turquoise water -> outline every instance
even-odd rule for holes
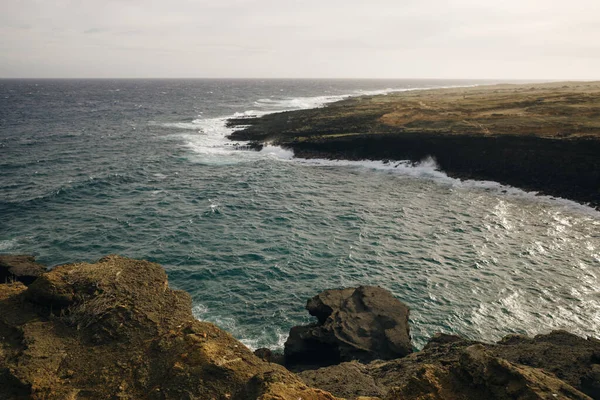
[[[508,333],[536,334],[560,327],[584,335],[595,335],[600,328],[600,213],[565,200],[540,197],[490,182],[459,182],[438,171],[433,160],[425,160],[419,165],[293,159],[290,152],[270,146],[260,152],[238,151],[225,138],[224,118],[234,115],[258,115],[268,112],[317,106],[346,96],[411,88],[474,84],[479,82],[425,81],[198,81],[0,81],[0,252],[36,254],[40,261],[53,265],[75,261],[93,261],[110,252],[159,262],[168,270],[171,286],[188,291],[193,296],[195,316],[226,328],[250,347],[281,347],[290,327],[311,320],[303,308],[307,299],[323,289],[368,284],[384,286],[411,307],[412,334],[417,348],[435,332],[444,331],[492,341]]]

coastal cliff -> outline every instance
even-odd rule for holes
[[[433,158],[441,170],[450,176],[465,179],[491,180],[544,194],[567,198],[599,208],[600,202],[600,82],[562,82],[525,85],[503,85],[399,92],[386,95],[356,97],[330,104],[323,108],[270,114],[257,118],[229,119],[229,127],[241,128],[230,134],[230,140],[254,142],[253,146],[259,148],[266,142],[294,150],[295,157],[360,160],[406,160],[418,162],[429,157]]]
[[[348,399],[365,400],[498,399],[600,399],[600,341],[593,338],[584,339],[561,330],[531,338],[515,335],[506,337],[496,344],[482,343],[450,335],[438,334],[421,351],[411,352],[407,307],[385,290],[377,287],[364,287],[325,291],[308,301],[307,308],[318,320],[315,324],[295,328],[286,345],[286,364],[299,361],[301,348],[311,352],[312,366],[303,365],[300,373],[294,374],[282,366],[257,357],[241,343],[215,325],[193,319],[189,294],[169,288],[165,272],[158,264],[112,255],[93,263],[66,264],[42,273],[27,286],[16,278],[0,284],[0,399],[202,399],[323,400]],[[35,261],[31,257],[0,256],[4,268],[22,260]]]

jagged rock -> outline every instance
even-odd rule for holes
[[[367,397],[372,398],[384,395],[389,390],[377,384],[374,377],[369,374],[369,370],[367,366],[356,361],[352,361],[320,369],[303,371],[298,374],[303,381],[309,386],[322,388],[340,397],[352,399],[358,397]]]
[[[426,350],[446,344],[455,343],[460,343],[464,344],[467,340],[457,335],[448,334],[442,333],[437,333],[431,338],[430,338],[422,350]],[[473,344],[477,342],[467,341]]]
[[[384,400],[439,400],[454,399],[529,400],[562,399],[591,400],[589,397],[551,374],[539,369],[514,364],[506,360],[493,356],[487,352],[484,345],[479,344],[467,347],[461,351],[459,361],[451,364],[436,363],[432,364],[423,363],[398,386],[392,387],[388,393],[384,396]]]
[[[495,357],[488,353],[483,345],[474,345],[465,349],[461,357],[459,364],[461,368],[460,372],[468,374],[472,379],[473,383],[490,394],[485,398],[494,399],[549,399],[561,397],[571,399],[590,400],[587,396],[553,375],[540,369],[514,364],[501,358]]]
[[[409,308],[384,289],[371,286],[362,286],[357,288],[334,290],[327,290],[309,300],[306,307],[310,314],[318,318],[318,323],[305,326],[297,326],[292,328],[284,350],[286,365],[290,367],[325,366],[353,360],[367,362],[377,359],[392,359],[405,356],[412,351],[408,324]]]
[[[600,399],[594,390],[600,381],[600,365],[597,358],[597,340],[581,338],[563,331],[556,331],[546,335],[539,335],[534,338],[519,336],[506,337],[497,344],[479,343],[452,335],[437,335],[431,339],[424,349],[397,360],[375,361],[357,368],[349,369],[349,363],[303,372],[299,374],[306,384],[326,390],[337,396],[353,400],[363,396],[374,396],[373,385],[380,390],[379,397],[384,400],[483,399],[558,399],[562,398],[583,399]],[[344,383],[346,379],[361,383],[350,387],[353,391],[348,391]],[[537,359],[537,366],[522,364]],[[528,353],[530,358],[519,359]]]
[[[138,399],[240,399],[291,399],[334,400],[334,396],[321,390],[310,388],[296,376],[278,365],[262,361],[236,339],[212,324],[195,320],[192,314],[190,295],[169,288],[164,270],[157,264],[110,255],[93,264],[83,263],[60,266],[44,274],[28,288],[20,283],[0,285],[0,399],[102,399],[115,398]]]
[[[110,255],[93,264],[83,263],[60,266],[43,274],[28,287],[19,281],[0,285],[0,399],[101,399],[108,398],[155,399],[306,400],[335,400],[334,395],[352,400],[521,399],[600,399],[600,340],[584,339],[561,330],[531,338],[518,335],[507,336],[496,344],[479,343],[452,335],[438,334],[420,351],[392,360],[378,360],[365,364],[354,361],[294,375],[279,365],[261,360],[234,338],[214,325],[193,319],[190,295],[169,288],[165,271],[158,264]],[[380,288],[361,288],[326,291],[309,301],[307,307],[319,322],[299,330],[309,334],[296,343],[307,351],[326,349],[338,359],[350,356],[360,359],[392,346],[394,338],[408,338],[408,327],[391,321],[407,322],[409,310],[390,307],[398,301]],[[274,353],[262,348],[257,354],[272,361]]]
[[[270,349],[266,348],[260,348],[254,351],[255,355],[264,361],[269,362],[276,363],[284,366],[284,358],[283,354],[279,352],[275,352]]]
[[[558,330],[548,334],[538,335],[533,338],[521,336],[509,336],[504,338],[495,346],[490,346],[489,351],[496,356],[503,358],[515,363],[543,369],[554,374],[561,379],[595,399],[600,399],[600,375],[596,372],[600,367],[600,340],[593,338],[585,339],[565,331]]]
[[[0,283],[3,283],[11,281],[18,281],[24,283],[25,285],[29,285],[42,274],[46,271],[46,266],[36,262],[34,256],[26,255],[0,255]]]

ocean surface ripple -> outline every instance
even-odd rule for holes
[[[271,146],[260,152],[239,151],[226,140],[225,118],[318,106],[351,95],[384,93],[395,90],[482,83],[470,81],[266,81],[220,80],[116,81],[0,81],[0,252],[36,254],[40,261],[53,265],[81,260],[92,261],[111,253],[157,261],[166,267],[172,286],[188,291],[193,297],[195,316],[227,329],[250,347],[281,347],[291,326],[311,320],[303,308],[306,300],[323,289],[367,284],[385,287],[410,306],[414,343],[419,348],[436,332],[456,333],[480,340],[496,340],[508,333],[535,334],[561,328],[586,336],[600,332],[600,213],[566,200],[538,196],[491,182],[463,182],[449,178],[436,168],[434,159],[418,164],[291,159],[291,152]]]

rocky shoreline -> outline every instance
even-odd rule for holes
[[[557,331],[532,338],[518,335],[507,336],[497,343],[482,343],[452,335],[438,334],[419,352],[412,351],[408,321],[409,308],[384,289],[368,286],[325,291],[308,300],[307,309],[317,320],[314,324],[292,328],[281,361],[289,370],[275,362],[269,350],[263,349],[253,353],[230,335],[213,324],[195,320],[191,312],[191,298],[187,293],[169,288],[166,273],[159,264],[112,255],[93,263],[78,263],[58,266],[49,271],[31,257],[0,255],[0,272],[7,277],[0,284],[0,399],[204,399],[320,400],[349,399],[375,400],[434,399],[600,399],[600,341],[594,338],[584,339],[564,331]]]
[[[260,149],[266,142],[294,150],[295,157],[358,160],[406,160],[418,162],[431,156],[440,169],[452,177],[463,179],[491,180],[548,195],[566,198],[600,209],[600,92],[600,82],[561,82],[529,85],[504,85],[402,92],[385,95],[356,97],[330,104],[323,108],[271,114],[257,118],[229,119],[228,126],[239,128],[229,136],[232,141],[253,141],[251,147]]]

